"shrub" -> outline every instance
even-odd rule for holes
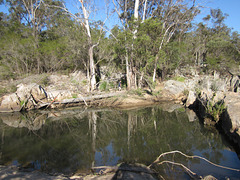
[[[0,88],[0,96],[2,96],[8,92],[6,88]]]
[[[77,94],[72,94],[72,98],[77,98],[78,97]]]
[[[161,90],[157,91],[153,91],[152,94],[153,96],[157,97],[161,94]]]
[[[173,79],[180,82],[184,82],[185,80],[185,78],[183,77],[176,77]]]
[[[49,84],[49,79],[47,74],[43,75],[43,76],[40,81],[40,83],[39,81],[40,85],[48,86]]]
[[[143,94],[143,90],[139,88],[138,89],[132,90],[129,91],[130,94],[134,94],[140,96],[144,95]]]
[[[83,85],[87,85],[87,80],[83,80],[82,83]]]
[[[216,122],[218,122],[221,114],[223,113],[226,108],[224,103],[223,101],[217,102],[219,103],[213,104],[213,103],[210,99],[208,103],[207,102],[206,110],[209,115],[212,116],[213,120]]]
[[[100,84],[99,89],[102,91],[106,91],[107,89],[107,82],[105,81],[101,83]]]

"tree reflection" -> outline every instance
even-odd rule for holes
[[[219,134],[217,131],[207,130],[197,121],[189,122],[187,114],[181,110],[176,110],[170,113],[162,109],[161,106],[152,107],[133,110],[88,109],[83,109],[75,108],[58,111],[47,111],[35,112],[35,114],[21,114],[21,117],[30,117],[30,122],[42,122],[40,123],[35,123],[36,127],[42,126],[38,129],[33,126],[20,126],[23,128],[17,128],[11,127],[9,121],[14,122],[12,126],[16,124],[28,124],[27,120],[22,118],[21,122],[16,123],[16,116],[10,116],[2,118],[2,123],[0,123],[0,133],[2,134],[1,145],[1,164],[10,164],[14,161],[18,161],[21,166],[35,162],[39,162],[42,170],[50,172],[59,172],[67,174],[89,170],[92,166],[107,165],[115,165],[121,162],[143,163],[147,165],[153,162],[161,153],[173,150],[179,150],[190,155],[196,154],[204,157],[215,163],[220,163],[228,160],[222,152],[228,148],[223,143]],[[180,156],[175,156],[175,160],[182,162],[187,164],[186,159]],[[194,164],[201,164],[198,160]],[[10,119],[14,117],[15,121]],[[36,120],[42,118],[42,121]]]

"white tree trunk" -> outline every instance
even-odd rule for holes
[[[149,0],[145,0],[144,9],[142,20],[142,22],[144,22],[146,17],[146,14],[147,2]]]
[[[90,79],[91,91],[93,91],[96,87],[96,83],[95,70],[95,66],[93,56],[93,46],[90,45],[89,50],[89,58],[90,64],[89,62],[90,66]]]
[[[89,14],[86,9],[84,5],[83,0],[79,0],[82,6],[83,14],[84,15],[85,27],[86,28],[89,41],[89,52],[88,50],[89,56],[89,61],[90,77],[90,83],[91,91],[93,91],[96,87],[96,83],[95,70],[95,66],[93,56],[93,47],[91,37],[91,35],[89,23],[88,17],[89,19]]]
[[[139,0],[135,0],[135,4],[134,13],[134,21],[137,21],[138,19],[138,14],[139,4]],[[133,38],[136,39],[137,27],[137,26],[134,27],[135,29],[133,33],[134,34]]]
[[[134,13],[134,17],[137,21],[138,19],[138,14],[139,4],[139,0],[135,0],[135,6]]]

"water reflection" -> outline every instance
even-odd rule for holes
[[[235,152],[230,151],[228,144],[222,141],[220,134],[215,130],[206,130],[196,120],[196,116],[192,112],[186,111],[182,108],[175,110],[166,111],[166,105],[158,106],[132,110],[91,109],[84,109],[76,108],[50,111],[32,112],[24,114],[19,113],[11,114],[1,114],[0,130],[1,136],[1,151],[0,164],[7,165],[15,163],[25,168],[31,168],[40,169],[47,172],[58,172],[68,174],[87,171],[93,166],[108,165],[115,165],[121,162],[134,162],[143,163],[147,165],[153,162],[161,153],[173,150],[179,150],[190,155],[199,155],[206,158],[215,163],[236,168],[240,168],[240,163]],[[213,173],[218,177],[238,177],[239,173],[228,171],[222,171],[218,173],[219,169],[209,166],[198,160],[190,161],[183,157],[174,156],[175,160],[191,166],[192,170],[202,175]],[[176,173],[166,177],[170,179],[180,175]],[[163,173],[168,174],[168,170],[169,166],[165,166]],[[187,176],[183,172],[182,177]],[[177,173],[180,169],[175,169]],[[173,159],[171,156],[169,160]]]

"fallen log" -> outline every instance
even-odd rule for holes
[[[50,102],[37,104],[39,105],[35,108],[39,109],[51,107],[53,105],[64,105],[69,104],[84,103],[87,107],[87,103],[97,100],[109,98],[116,96],[120,94],[121,94],[123,93],[115,92],[113,93],[103,94],[97,95],[93,95],[85,97],[77,98],[65,99],[61,101],[58,101]]]

